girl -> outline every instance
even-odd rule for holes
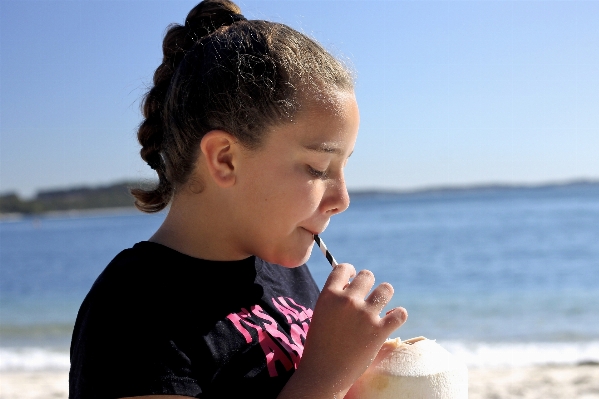
[[[164,223],[150,239],[120,253],[100,275],[79,310],[71,347],[70,398],[119,398],[137,396],[224,398],[242,397],[279,398],[342,398],[375,356],[387,336],[407,319],[407,312],[398,307],[381,318],[379,314],[392,296],[392,287],[385,282],[370,292],[375,280],[370,271],[355,272],[353,266],[344,263],[334,268],[320,294],[305,264],[313,246],[313,236],[325,230],[331,216],[344,211],[350,204],[343,173],[357,136],[359,117],[350,73],[318,44],[287,26],[270,22],[245,20],[237,6],[228,0],[205,0],[190,11],[184,26],[172,25],[163,40],[164,57],[142,106],[145,119],[138,130],[142,158],[158,173],[159,185],[152,190],[132,189],[139,210],[156,213],[171,204]]]

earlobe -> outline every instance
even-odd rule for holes
[[[235,151],[234,147],[237,140],[230,134],[221,130],[212,130],[204,135],[200,144],[200,148],[207,168],[210,176],[217,185],[223,187],[228,187],[233,185],[236,181],[235,168]]]

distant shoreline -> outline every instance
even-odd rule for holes
[[[542,183],[520,184],[495,183],[487,184],[461,185],[449,186],[435,186],[411,189],[371,189],[349,190],[350,195],[359,196],[384,195],[402,195],[425,194],[460,192],[484,192],[506,190],[529,189],[541,189],[577,186],[599,186],[599,180],[588,180],[582,179],[580,180],[573,180],[564,182]]]
[[[26,202],[14,194],[0,195],[0,206],[7,198],[21,206],[33,203],[38,207],[27,211],[11,210],[5,206],[0,207],[0,221],[17,220],[27,218],[58,216],[107,215],[125,213],[134,213],[136,209],[133,204],[133,200],[128,191],[136,183],[118,183],[111,185],[93,188],[81,187],[51,191],[46,191],[39,193],[37,198]],[[350,197],[356,199],[372,197],[395,197],[442,194],[479,193],[486,193],[527,189],[532,190],[555,189],[579,186],[584,187],[599,187],[599,180],[581,180],[583,179],[564,182],[531,184],[489,184],[454,186],[442,186],[411,189],[367,189],[349,190]],[[98,206],[97,197],[101,197],[109,203],[104,206]]]
[[[82,209],[60,210],[49,211],[31,214],[25,213],[0,213],[0,222],[5,221],[29,219],[35,220],[36,218],[45,217],[69,217],[92,216],[107,216],[125,214],[142,213],[133,206],[127,207],[119,207],[97,208]]]

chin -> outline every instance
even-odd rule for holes
[[[299,229],[294,232],[299,232],[302,234],[283,235],[282,239],[277,237],[261,240],[251,249],[247,252],[252,253],[256,256],[270,263],[280,265],[287,268],[294,268],[302,265],[306,263],[310,257],[314,244],[313,235],[308,232],[304,229]]]
[[[272,260],[268,259],[263,259],[271,263],[277,264],[287,268],[293,268],[298,267],[306,263],[309,258],[309,253],[308,256],[300,257],[288,257],[290,256],[272,258]]]
[[[308,260],[311,254],[312,248],[311,244],[306,251],[298,253],[292,254],[288,251],[282,254],[276,253],[269,254],[264,256],[256,255],[269,263],[277,264],[287,268],[294,268],[305,264]]]

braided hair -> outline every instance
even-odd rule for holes
[[[256,20],[247,21],[242,15],[239,7],[229,0],[204,0],[190,11],[184,25],[172,24],[168,29],[163,41],[163,61],[154,73],[153,86],[144,97],[142,104],[143,121],[138,129],[138,140],[141,145],[140,155],[158,175],[158,184],[150,189],[135,188],[131,190],[137,208],[148,213],[160,211],[168,205],[176,190],[187,182],[194,167],[201,139],[205,133],[216,129],[227,131],[249,149],[259,148],[265,128],[291,121],[300,109],[303,102],[325,97],[331,90],[353,90],[353,78],[347,69],[313,40],[283,24]]]

